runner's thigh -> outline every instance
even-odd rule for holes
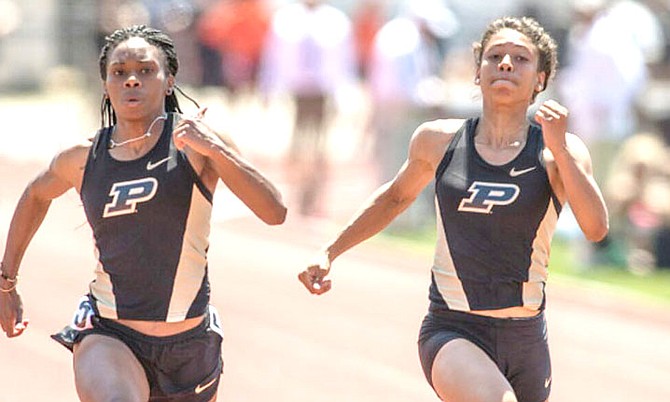
[[[498,368],[488,355],[473,343],[464,339],[455,339],[442,346],[435,359],[432,368],[432,380],[434,388],[442,400],[452,402],[517,402],[512,388]]]
[[[92,334],[85,337],[74,349],[74,366],[76,389],[81,400],[85,402],[106,400],[145,401],[149,400],[149,386],[144,369],[132,352],[124,343],[115,338],[102,335]]]

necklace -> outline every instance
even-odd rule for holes
[[[500,148],[518,148],[522,146],[526,143],[527,137],[526,139],[527,134],[525,134],[528,128],[524,128],[524,136],[521,138],[519,138],[503,143]],[[475,135],[474,142],[477,144],[487,146],[492,146],[495,141],[486,140],[482,141],[481,138],[478,142],[477,138],[481,136],[476,133]]]
[[[151,136],[152,135],[151,131],[155,123],[156,123],[160,120],[167,120],[167,114],[163,114],[158,116],[152,121],[147,130],[143,135],[123,141],[119,142],[115,142],[110,136],[108,149],[112,149],[118,147],[123,146],[130,143],[142,140]]]
[[[503,148],[517,148],[521,146],[525,143],[525,140],[515,140],[504,144]],[[490,146],[491,144],[487,142],[475,141],[476,144]]]

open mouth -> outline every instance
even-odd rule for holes
[[[136,97],[129,97],[124,99],[124,103],[128,104],[129,105],[136,105],[140,103],[141,102],[140,98]]]

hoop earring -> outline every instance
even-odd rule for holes
[[[166,95],[168,96],[172,95],[173,91],[173,89],[172,88],[168,88],[167,92],[166,90]]]

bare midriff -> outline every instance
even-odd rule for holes
[[[119,319],[115,321],[145,335],[160,337],[173,335],[187,331],[199,325],[204,318],[204,314],[203,316],[187,319],[183,321],[175,322],[143,321],[135,320]]]
[[[538,315],[540,311],[532,309],[525,307],[517,306],[519,307],[510,307],[501,309],[491,310],[485,310],[469,311],[469,313],[485,316],[497,318],[519,318],[532,317]]]

